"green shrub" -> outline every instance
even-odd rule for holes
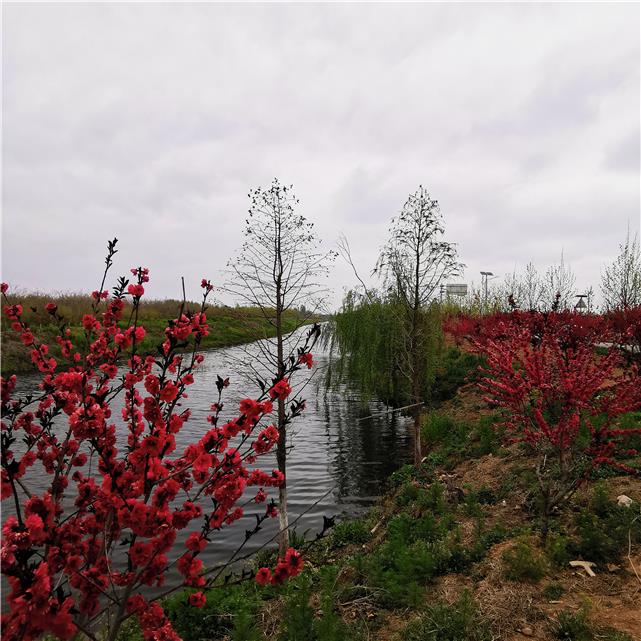
[[[494,415],[485,415],[480,417],[478,425],[473,432],[472,437],[475,442],[473,453],[476,456],[483,456],[489,454],[497,454],[501,447],[503,440],[505,430],[495,424],[500,418]]]
[[[546,554],[554,566],[562,568],[566,567],[573,556],[570,551],[572,543],[570,539],[566,536],[552,531],[548,536],[546,543]]]
[[[286,593],[284,602],[282,623],[279,637],[279,641],[315,641],[314,622],[314,611],[310,605],[311,589],[311,578],[304,573],[295,579],[287,582],[286,587]]]
[[[477,605],[466,590],[455,603],[449,604],[441,602],[429,605],[426,611],[417,619],[407,625],[399,638],[403,641],[488,641],[492,638],[487,622],[483,620],[479,614]]]
[[[635,641],[632,637],[626,633],[615,629],[610,627],[606,627],[608,628],[603,628],[598,631],[598,639],[601,641]]]
[[[405,507],[415,502],[418,498],[422,490],[415,482],[409,482],[402,486],[401,487],[396,497],[396,501],[399,506]]]
[[[433,482],[427,489],[418,502],[419,506],[424,509],[432,511],[433,513],[441,515],[447,513],[447,506],[445,500],[445,488],[443,484],[439,482]]]
[[[604,483],[601,481],[594,484],[591,498],[589,503],[590,511],[602,518],[607,518],[611,510],[613,503],[608,494]]]
[[[233,622],[233,629],[230,637],[230,641],[260,641],[264,638],[257,628],[254,618],[247,610],[242,610],[235,615]]]
[[[430,411],[426,416],[422,426],[422,434],[426,446],[431,447],[435,445],[458,444],[466,438],[467,432],[463,426],[455,421],[449,416]]]
[[[553,626],[552,630],[554,637],[562,641],[592,641],[595,637],[588,618],[586,609],[583,608],[576,613],[566,610],[561,612],[558,617],[557,621]]]
[[[454,397],[461,386],[466,383],[477,379],[478,366],[483,362],[479,356],[451,347],[446,352],[438,365],[435,378],[432,384],[430,392],[430,398],[434,404],[441,403]]]
[[[589,620],[587,608],[583,607],[577,613],[566,610],[560,613],[556,622],[552,627],[552,632],[555,638],[561,641],[633,641],[632,637],[626,633],[617,630],[611,627],[602,627],[593,625]]]
[[[251,584],[234,585],[208,590],[206,594],[207,600],[205,605],[201,608],[190,607],[187,602],[190,592],[186,591],[177,594],[163,601],[163,606],[175,630],[184,641],[200,641],[221,638],[232,633],[237,617],[251,617],[257,609],[259,602]]]
[[[638,502],[629,507],[618,506],[614,501],[610,500],[603,484],[597,483],[594,488],[589,507],[582,510],[576,518],[577,538],[572,548],[572,553],[585,559],[597,563],[616,562],[627,549],[629,540],[634,544],[641,541],[641,517]]]
[[[527,541],[523,540],[517,542],[503,553],[502,558],[504,565],[504,573],[507,579],[517,581],[522,581],[526,580],[535,582],[540,580],[546,575],[546,564],[545,559],[542,553]]]
[[[565,591],[565,588],[561,584],[552,582],[553,583],[549,583],[544,589],[543,594],[547,600],[554,601],[559,600]]]
[[[321,572],[321,595],[320,602],[322,614],[321,618],[314,622],[314,630],[318,641],[346,641],[349,637],[348,631],[346,626],[340,617],[335,611],[337,596],[337,592],[336,587],[339,569],[337,566],[326,566]]]
[[[144,639],[137,617],[131,617],[124,622],[117,636],[117,641],[143,641]],[[50,641],[51,637],[44,637],[45,641]]]
[[[370,529],[363,520],[347,520],[339,523],[333,527],[330,537],[331,547],[336,548],[351,544],[362,544],[368,542],[371,538]]]
[[[414,465],[410,464],[405,464],[390,475],[387,482],[390,488],[397,488],[410,483],[412,481],[418,479],[420,473]]]
[[[402,515],[408,519],[396,517],[391,524],[386,541],[370,554],[357,556],[354,560],[354,566],[363,576],[368,586],[374,589],[375,598],[379,605],[385,607],[416,606],[422,600],[422,586],[426,585],[436,574],[438,566],[438,560],[434,550],[435,544],[416,537],[409,515]]]

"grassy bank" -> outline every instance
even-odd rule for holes
[[[74,343],[82,347],[86,342],[81,322],[83,315],[91,313],[91,300],[83,295],[50,296],[35,294],[11,297],[23,305],[25,319],[37,337],[49,344],[53,357],[60,358],[59,348],[55,341],[59,328],[50,322],[51,318],[44,310],[45,303],[52,302],[58,305],[58,310],[68,321]],[[258,308],[211,306],[207,311],[210,333],[202,342],[202,349],[231,346],[273,336],[275,330]],[[168,320],[176,317],[182,303],[177,300],[141,301],[139,323],[145,327],[147,334],[140,347],[142,352],[155,352],[156,348],[164,339],[164,331]],[[17,335],[3,317],[2,327],[1,358],[2,375],[35,371],[29,356],[29,349],[24,346]],[[285,327],[287,331],[294,329],[301,321],[300,315],[293,311],[285,314]],[[199,309],[199,304],[189,302],[187,309]],[[122,318],[129,318],[127,307]]]
[[[187,593],[178,594],[163,603],[183,641],[223,640],[244,641],[517,641],[532,638],[547,641],[637,641],[641,635],[641,479],[621,476],[614,468],[603,467],[554,518],[546,544],[541,543],[536,481],[527,452],[519,445],[504,446],[500,432],[493,428],[498,416],[486,409],[474,385],[461,385],[453,396],[425,418],[422,432],[429,451],[421,466],[404,466],[388,480],[389,491],[364,518],[338,523],[326,538],[312,545],[305,554],[305,572],[283,586],[261,588],[251,581],[209,590],[203,610],[186,606]],[[141,641],[142,637],[135,624],[129,624],[119,641]],[[595,577],[569,564],[574,560],[592,561]],[[274,552],[264,552],[255,561],[255,567],[274,564]],[[626,414],[620,427],[639,425],[641,414]],[[618,505],[617,496],[624,494],[633,500],[629,507]]]

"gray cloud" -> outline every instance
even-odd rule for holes
[[[151,296],[177,295],[180,275],[195,285],[204,274],[216,279],[234,248],[240,245],[248,189],[277,177],[295,186],[305,212],[330,247],[341,231],[347,234],[363,273],[371,269],[391,218],[420,182],[440,201],[450,239],[457,242],[470,281],[484,268],[501,275],[532,260],[543,267],[563,255],[577,273],[578,286],[597,285],[602,264],[613,258],[628,226],[639,229],[639,5],[629,4],[330,4],[236,5],[214,4],[8,4],[4,8],[3,59],[3,279],[26,288],[46,290],[94,290],[107,237],[121,237],[120,272],[140,263],[152,268]],[[343,287],[355,282],[347,267],[337,264],[331,280],[337,304]]]

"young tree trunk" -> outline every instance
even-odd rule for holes
[[[414,423],[413,427],[414,431],[414,462],[416,466],[420,465],[422,458],[421,422],[422,411],[419,405],[420,401],[420,388],[417,389],[418,386],[414,386],[413,403],[417,404],[417,405],[414,409]]]
[[[419,245],[417,245],[415,253],[415,272],[414,295],[412,314],[411,343],[412,377],[412,401],[415,405],[421,402],[421,377],[423,369],[421,366],[421,347],[419,337],[419,329],[421,305],[419,282],[420,283],[421,254]],[[422,458],[421,433],[421,407],[417,405],[414,409],[414,435],[415,445],[414,462],[416,466],[420,465]]]
[[[282,557],[289,546],[288,516],[287,501],[286,453],[286,430],[281,417],[284,417],[284,401],[279,398],[278,405],[278,424],[279,436],[277,444],[277,463],[279,471],[284,475],[284,479],[283,483],[279,489],[279,553]]]
[[[284,555],[289,546],[288,516],[287,503],[287,481],[286,468],[287,454],[286,447],[285,400],[279,398],[277,404],[278,423],[277,426],[279,433],[276,454],[278,469],[283,475],[284,478],[283,483],[279,489],[279,551],[280,557]],[[282,311],[280,301],[280,287],[278,293],[278,301],[276,312],[277,346],[278,372],[279,379],[283,376],[284,360],[283,334],[282,321]]]

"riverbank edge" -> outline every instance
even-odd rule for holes
[[[231,326],[214,317],[209,319],[210,331],[208,335],[202,338],[198,352],[238,346],[264,339],[273,338],[276,334],[276,328],[266,322],[257,322],[256,318],[250,319],[245,324],[241,321]],[[5,328],[6,320],[3,319],[2,338],[0,353],[0,374],[4,377],[36,373],[38,372],[31,360],[29,349],[22,344],[18,334],[10,328]],[[164,322],[161,330],[156,327],[157,321],[151,324],[143,319],[139,324],[146,328],[147,334],[139,348],[141,354],[155,354],[157,349],[164,339]],[[49,345],[52,355],[64,363],[55,340],[59,328],[53,325],[36,328],[37,338],[43,337],[43,341]],[[285,332],[289,333],[300,327],[313,324],[314,319],[302,319],[297,317],[284,319]],[[82,326],[74,324],[70,327],[77,337],[82,334]],[[191,352],[191,347],[185,350]]]

